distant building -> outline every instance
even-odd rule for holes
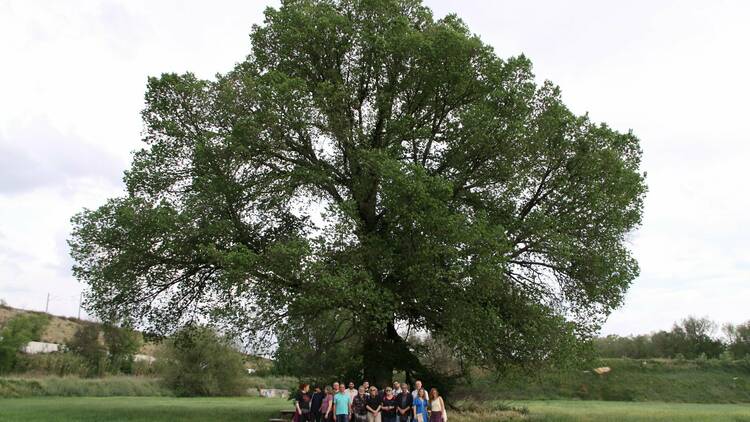
[[[289,397],[289,391],[285,389],[258,389],[259,394],[261,397],[272,398],[283,398],[285,399]]]
[[[156,358],[152,356],[143,354],[135,354],[134,357],[134,361],[137,362],[146,361],[144,362],[152,363],[156,361]]]
[[[49,343],[43,342],[31,341],[21,348],[21,352],[28,354],[34,354],[51,353],[60,351],[61,349],[60,345],[55,343]]]

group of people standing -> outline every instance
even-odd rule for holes
[[[349,382],[347,387],[342,383],[334,382],[332,386],[326,386],[323,390],[317,385],[311,393],[309,384],[301,384],[295,400],[295,422],[447,422],[447,414],[444,402],[437,389],[433,388],[427,393],[418,379],[412,391],[407,383],[394,382],[392,387],[388,386],[380,390],[374,386],[370,386],[366,380],[359,388],[355,388],[355,382]]]

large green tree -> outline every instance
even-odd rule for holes
[[[640,223],[646,183],[639,169],[641,152],[637,138],[572,113],[561,101],[559,89],[551,83],[536,84],[528,58],[501,59],[454,15],[437,20],[418,0],[301,0],[265,10],[265,22],[251,29],[251,54],[231,71],[204,81],[189,73],[149,79],[146,95],[144,148],[136,153],[125,178],[128,194],[75,216],[71,244],[76,276],[89,285],[88,308],[103,319],[134,319],[167,332],[189,319],[210,320],[243,330],[249,338],[284,338],[285,332],[330,348],[344,342],[357,344],[365,375],[374,382],[389,380],[393,369],[408,366],[425,372],[402,337],[410,329],[428,333],[451,346],[465,361],[495,366],[547,360],[585,340],[620,302],[639,268],[626,247],[627,235]],[[312,317],[334,314],[336,323],[326,340],[307,335],[305,324]]]

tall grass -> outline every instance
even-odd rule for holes
[[[454,394],[455,398],[471,398],[481,400],[535,400],[568,399],[617,401],[648,401],[714,403],[750,403],[750,361],[686,360],[681,361],[660,359],[639,360],[629,359],[605,359],[600,364],[611,368],[611,372],[605,375],[598,375],[589,369],[567,370],[551,370],[531,375],[520,372],[511,372],[497,378],[489,374],[475,377],[471,384],[460,386]]]
[[[10,378],[0,378],[0,397],[66,396],[96,396],[100,397],[111,396],[170,396],[174,394],[162,384],[159,379],[155,378],[124,376],[118,376],[90,379],[74,377],[64,377],[48,376],[41,378],[22,377]]]
[[[73,376],[17,376],[0,378],[0,398],[9,398],[47,396],[92,396],[97,397],[120,396],[174,396],[174,392],[169,389],[159,378],[134,376],[113,376],[101,378],[84,378]],[[287,389],[297,381],[295,377],[275,376],[260,377],[254,376],[248,376],[245,382],[246,388],[244,396],[258,396],[260,389],[274,388]]]

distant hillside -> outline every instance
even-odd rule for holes
[[[66,344],[72,340],[77,330],[85,324],[94,324],[99,325],[99,323],[71,317],[58,316],[37,311],[30,311],[18,309],[5,305],[0,305],[0,327],[3,327],[7,321],[20,314],[29,313],[48,315],[51,320],[41,337],[41,341],[45,342],[61,344]],[[156,353],[157,344],[147,342],[143,344],[138,353],[152,356]]]
[[[27,313],[44,314],[50,316],[50,322],[42,336],[41,341],[53,343],[66,343],[72,339],[75,333],[80,326],[91,322],[85,321],[70,317],[64,317],[47,314],[43,312],[29,311],[17,309],[7,306],[0,306],[0,327],[4,326],[7,321],[20,314]]]
[[[42,312],[17,309],[6,305],[0,305],[0,329],[4,326],[6,322],[19,314],[30,313],[49,315],[50,319],[49,324],[41,337],[41,341],[45,342],[61,344],[66,344],[72,339],[79,327],[85,324],[100,324],[95,322],[78,319],[79,318],[58,316]],[[245,363],[246,368],[252,368],[258,370],[269,370],[272,365],[272,361],[266,358],[252,355],[246,355],[247,359]],[[145,342],[138,353],[153,356],[156,354],[158,345],[151,342]]]

